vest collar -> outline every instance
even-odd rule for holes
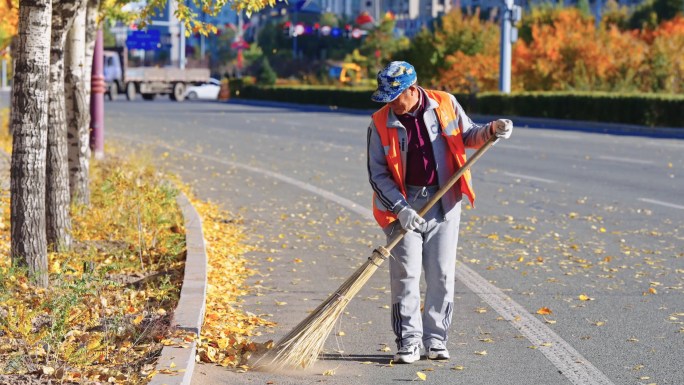
[[[427,99],[427,103],[425,107],[425,111],[437,109],[439,105],[437,101],[429,97],[428,95],[422,87],[418,86],[418,88],[421,93],[423,97]],[[391,108],[387,107],[388,112],[387,127],[403,127],[398,118],[394,113]]]

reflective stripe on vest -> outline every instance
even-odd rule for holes
[[[442,130],[442,134],[446,140],[455,165],[454,169],[461,168],[466,161],[465,147],[462,138],[462,133],[458,124],[457,116],[449,94],[441,91],[425,90],[429,98],[438,101],[439,107],[435,110]],[[387,123],[389,112],[389,105],[385,105],[371,116],[381,140],[390,174],[406,199],[406,194],[404,182],[404,170],[402,162],[397,128],[387,128]],[[384,228],[397,219],[396,215],[385,209],[379,201],[378,197],[374,193],[373,200],[373,214],[379,225]],[[475,199],[475,194],[471,185],[471,175],[469,169],[457,182],[461,193],[466,195],[473,206]]]

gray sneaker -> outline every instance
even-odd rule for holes
[[[437,342],[429,347],[427,350],[427,355],[428,359],[433,360],[448,360],[450,357],[449,353],[443,343]]]
[[[410,344],[400,348],[397,352],[394,357],[394,363],[404,363],[408,364],[420,360],[420,348],[418,344]]]

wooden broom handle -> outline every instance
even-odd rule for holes
[[[488,141],[476,151],[458,171],[450,177],[446,184],[438,190],[436,194],[432,197],[418,213],[422,218],[441,198],[463,175],[498,139],[496,135],[492,135]],[[399,243],[407,231],[402,228],[399,234],[390,240],[390,242],[384,247],[388,250],[390,250]]]

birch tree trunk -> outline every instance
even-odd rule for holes
[[[72,25],[78,9],[83,1],[53,0],[51,39],[49,116],[47,150],[46,187],[46,233],[48,249],[61,250],[71,248],[71,224],[69,212],[70,200],[67,155],[67,133],[64,91],[64,50],[67,33]]]
[[[68,127],[67,131],[68,149],[69,182],[72,202],[88,205],[90,196],[89,185],[89,159],[90,155],[89,140],[89,122],[90,118],[88,94],[86,88],[86,72],[87,64],[85,52],[85,21],[86,15],[85,6],[81,6],[78,11],[73,24],[67,36],[65,90],[67,105],[67,113]],[[84,143],[83,137],[87,138]]]
[[[13,114],[11,124],[14,135],[13,140],[11,171],[11,256],[13,263],[28,266],[29,275],[36,284],[44,287],[48,287],[47,247],[45,229],[45,177],[49,95],[48,88],[50,69],[50,40],[52,4],[51,0],[20,0],[19,25],[12,93]]]
[[[87,0],[86,11],[86,38],[86,73],[88,98],[90,98],[93,57],[96,37],[99,26],[98,20],[100,13],[101,0]]]

